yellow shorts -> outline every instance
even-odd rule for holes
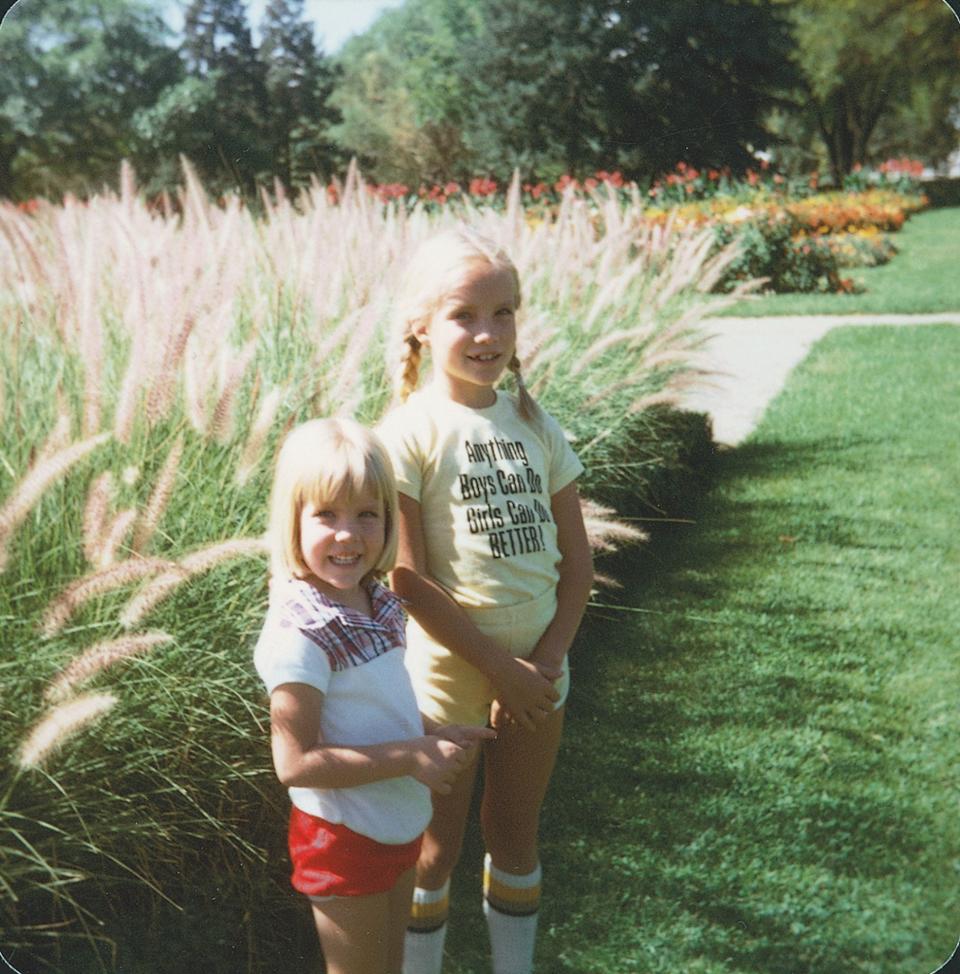
[[[420,709],[424,716],[441,724],[484,725],[488,722],[490,706],[496,696],[495,688],[478,670],[433,640],[412,617],[408,619],[406,661]],[[527,658],[556,613],[556,591],[550,588],[545,594],[530,601],[507,607],[463,608],[467,615],[480,631],[516,657]],[[554,708],[562,707],[568,695],[570,679],[568,661],[564,658],[562,675],[555,684],[560,696]]]

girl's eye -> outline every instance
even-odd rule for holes
[[[375,510],[366,510],[361,512],[360,516],[363,517],[379,518],[379,511]]]
[[[497,315],[504,316],[504,315],[511,316],[514,314],[514,309],[509,307],[505,307],[497,310]]]

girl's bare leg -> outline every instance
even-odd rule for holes
[[[454,782],[452,790],[448,795],[433,794],[433,818],[425,833],[421,854],[417,866],[417,886],[430,890],[438,890],[450,876],[459,858],[478,766],[476,758],[472,765],[462,771]]]
[[[555,763],[563,724],[563,710],[552,712],[532,733],[513,726],[504,730],[496,740],[485,745],[485,778],[481,820],[487,852],[484,867],[484,911],[489,931],[494,974],[530,974],[533,966],[541,888],[538,842],[540,811]]]
[[[415,868],[411,868],[402,875],[389,893],[389,921],[387,951],[387,974],[400,974],[402,967],[405,935],[409,919],[416,875]]]
[[[426,831],[416,873],[415,901],[411,911],[409,929],[405,938],[404,971],[410,974],[441,974],[449,908],[449,877],[459,857],[478,764],[477,758],[457,778],[450,794],[444,796],[433,793],[434,816]]]
[[[326,965],[327,974],[392,974],[387,966],[391,946],[390,909],[391,892],[355,897],[340,897],[312,904],[314,918]]]
[[[529,874],[539,865],[538,842],[540,812],[557,758],[564,720],[564,711],[561,707],[540,723],[535,731],[526,731],[516,726],[501,731],[497,739],[484,744],[485,776],[481,821],[486,847],[497,869],[517,875]]]

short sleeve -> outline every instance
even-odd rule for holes
[[[326,693],[330,681],[331,669],[325,652],[292,624],[269,612],[254,652],[254,665],[268,692],[285,683],[303,683]]]
[[[386,416],[376,430],[390,457],[394,470],[398,491],[418,502],[421,502],[423,476],[422,453],[409,420],[408,411],[396,410]]]
[[[583,471],[583,465],[569,443],[559,423],[550,414],[542,413],[542,425],[549,455],[548,475],[549,485],[548,491],[551,497],[577,479]]]

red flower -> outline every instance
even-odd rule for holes
[[[487,177],[475,178],[471,180],[468,189],[470,194],[476,196],[489,196],[495,194],[497,190],[497,183]]]

